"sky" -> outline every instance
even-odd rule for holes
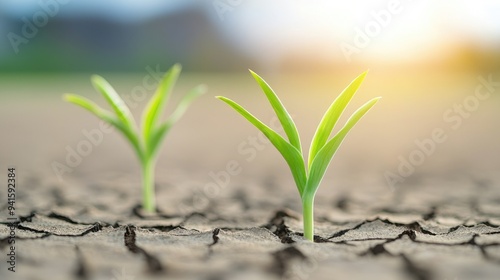
[[[40,9],[42,2],[46,5],[55,1],[60,3],[60,7],[64,7],[61,14],[65,16],[90,15],[99,15],[109,17],[121,21],[131,21],[144,19],[161,14],[167,11],[174,11],[186,5],[195,4],[193,0],[174,1],[152,0],[97,0],[87,0],[83,1],[73,0],[2,0],[0,3],[0,8],[4,11],[13,15],[20,16],[33,13]]]
[[[280,49],[276,45],[286,45],[290,48],[316,48],[322,46],[321,51],[333,58],[342,54],[339,50],[343,43],[356,47],[354,39],[361,32],[367,35],[369,43],[365,46],[358,47],[365,56],[388,56],[396,59],[409,58],[413,55],[436,51],[436,45],[445,47],[458,41],[471,39],[482,47],[488,48],[500,45],[500,1],[455,1],[448,5],[452,1],[366,1],[362,0],[346,1],[296,1],[291,5],[290,1],[277,0],[267,2],[263,11],[260,1],[249,1],[242,4],[243,8],[237,11],[239,15],[230,18],[239,28],[225,26],[233,36],[239,38],[238,45],[249,52],[266,53],[269,58],[279,56]],[[390,9],[389,6],[392,2],[396,3],[397,9]],[[372,30],[372,34],[367,34],[366,29]]]
[[[228,42],[245,54],[273,64],[293,54],[309,54],[326,60],[351,59],[377,59],[381,57],[385,60],[418,60],[422,57],[439,57],[450,50],[450,46],[470,42],[480,49],[497,49],[500,44],[500,1],[490,0],[472,1],[388,0],[356,0],[348,1],[304,0],[291,1],[287,0],[216,0],[212,1],[190,0],[87,0],[83,1],[69,0],[1,0],[0,11],[20,17],[33,14],[40,9],[40,3],[48,3],[56,1],[67,2],[61,10],[60,16],[98,15],[119,21],[132,23],[188,7],[199,6],[222,32]]]

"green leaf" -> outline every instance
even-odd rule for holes
[[[111,124],[117,128],[129,141],[133,147],[137,155],[141,161],[145,161],[145,155],[142,148],[141,147],[140,139],[139,139],[136,131],[132,130],[130,126],[125,125],[118,121],[116,122],[112,122]]]
[[[289,143],[280,135],[274,131],[251,114],[238,104],[230,99],[221,96],[217,96],[217,98],[225,102],[245,118],[256,127],[265,135],[281,154],[290,167],[291,171],[300,194],[302,195],[307,178],[304,161],[300,152],[298,149]]]
[[[83,97],[77,95],[71,94],[66,94],[63,96],[64,100],[79,106],[89,111],[95,115],[99,118],[117,128],[129,141],[132,145],[139,158],[142,159],[143,155],[140,146],[140,142],[136,134],[129,125],[122,123],[124,122],[113,115],[113,114],[103,109],[93,102]]]
[[[89,111],[95,115],[99,118],[109,123],[113,122],[110,120],[117,120],[110,112],[103,109],[95,103],[92,101],[88,99],[78,95],[72,94],[65,94],[64,96],[63,94],[63,99],[68,102],[72,103],[81,107]]]
[[[334,155],[348,133],[361,118],[377,103],[380,98],[380,96],[369,101],[359,108],[348,120],[344,127],[330,140],[323,147],[317,154],[311,165],[309,172],[309,175],[305,192],[306,192],[310,195],[314,195]]]
[[[309,168],[311,168],[311,165],[319,150],[321,150],[327,141],[333,129],[341,115],[360,86],[368,72],[364,72],[351,82],[343,91],[334,101],[326,112],[318,126],[312,141],[309,153],[308,164]]]
[[[147,157],[151,158],[155,156],[159,148],[162,141],[172,126],[170,123],[164,123],[161,125],[152,132],[151,136],[149,139],[149,143],[147,146]]]
[[[175,110],[165,123],[154,129],[149,140],[148,151],[148,155],[151,156],[155,155],[160,145],[166,134],[175,123],[180,119],[187,109],[192,102],[198,97],[206,92],[206,85],[199,85],[190,91],[181,101]]]
[[[250,72],[258,83],[266,95],[276,114],[279,119],[282,126],[291,144],[302,154],[302,151],[299,134],[297,130],[296,126],[291,117],[287,111],[278,97],[269,85],[258,75],[254,72],[250,70]]]
[[[97,91],[98,90],[104,97],[111,106],[115,112],[118,118],[126,125],[132,127],[135,123],[131,113],[129,109],[123,100],[116,92],[112,86],[103,78],[97,75],[93,75],[91,78],[92,83]]]
[[[171,125],[172,125],[180,119],[187,109],[192,102],[197,98],[202,95],[206,92],[207,88],[205,85],[199,85],[190,91],[181,101],[170,117],[168,118],[167,122]]]
[[[142,118],[142,133],[145,143],[149,143],[153,131],[158,118],[160,117],[167,102],[173,87],[179,75],[182,67],[178,64],[174,64],[165,75],[155,93],[149,102],[144,111]]]

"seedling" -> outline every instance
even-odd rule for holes
[[[129,109],[123,100],[106,80],[100,76],[94,75],[90,78],[96,90],[100,92],[111,106],[115,114],[103,109],[93,102],[83,97],[72,94],[65,94],[64,99],[69,102],[73,103],[80,106],[117,128],[126,138],[132,146],[139,159],[142,170],[143,190],[143,209],[149,212],[156,211],[154,184],[154,173],[155,165],[162,141],[172,126],[184,113],[193,100],[205,92],[205,86],[201,85],[196,87],[187,94],[181,101],[172,114],[166,121],[161,123],[159,120],[166,105],[174,85],[181,71],[181,66],[177,64],[171,67],[160,82],[159,86],[144,110],[142,117],[141,133]]]
[[[217,98],[225,102],[260,130],[270,141],[282,155],[290,168],[301,198],[303,211],[304,237],[312,241],[314,237],[314,225],[313,210],[315,194],[334,155],[348,133],[354,126],[371,108],[381,97],[374,98],[363,105],[349,118],[344,126],[329,140],[330,135],[339,118],[366,76],[367,71],[357,77],[333,102],[323,117],[312,140],[307,163],[303,155],[299,134],[291,117],[271,87],[256,73],[250,71],[262,89],[279,119],[289,141],[260,121],[237,103],[225,97],[217,96]]]

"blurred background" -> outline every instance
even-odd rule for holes
[[[331,1],[266,1],[225,0],[203,1],[196,0],[172,1],[149,0],[141,1],[95,0],[83,1],[61,0],[3,0],[0,4],[0,31],[3,37],[0,51],[0,70],[4,72],[84,72],[107,71],[131,72],[142,71],[145,65],[155,64],[168,65],[179,62],[189,71],[244,71],[248,68],[267,68],[280,71],[303,70],[312,71],[342,69],[346,67],[374,67],[374,63],[382,65],[404,64],[423,67],[436,66],[453,68],[488,69],[499,63],[498,47],[500,43],[500,4],[496,1],[456,1],[452,4],[427,1],[367,1],[359,0],[342,3]]]
[[[492,0],[474,1],[376,1],[360,0],[350,1],[170,0],[109,0],[105,1],[39,0],[1,0],[0,5],[0,127],[2,164],[14,164],[38,174],[55,178],[52,162],[64,163],[69,150],[85,139],[82,131],[98,128],[98,121],[87,113],[61,101],[61,94],[67,92],[82,94],[107,106],[89,83],[89,74],[103,74],[124,96],[133,97],[153,68],[165,72],[173,63],[182,63],[184,71],[175,92],[174,101],[197,83],[207,83],[210,92],[193,105],[168,138],[158,164],[170,170],[187,173],[186,177],[209,182],[208,172],[223,170],[230,159],[240,162],[246,175],[289,174],[279,154],[271,149],[254,147],[258,156],[251,160],[238,149],[258,132],[213,96],[224,95],[236,100],[267,122],[272,119],[273,113],[247,69],[255,70],[272,85],[294,117],[303,137],[305,151],[319,121],[331,102],[351,80],[369,68],[369,74],[348,112],[374,96],[383,96],[382,100],[353,131],[334,161],[335,168],[326,176],[347,184],[359,184],[364,181],[387,186],[387,172],[401,175],[398,169],[419,147],[415,142],[431,137],[435,129],[443,129],[447,140],[426,156],[400,184],[408,184],[420,174],[433,174],[446,177],[493,178],[500,167],[499,127],[500,107],[498,89],[500,62],[500,2]],[[94,176],[96,170],[138,172],[132,151],[118,134],[112,132],[67,176]],[[128,102],[138,118],[147,99]],[[488,97],[480,99],[474,96],[479,85]],[[237,177],[235,183],[247,180]]]

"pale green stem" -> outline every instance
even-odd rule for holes
[[[309,240],[314,241],[314,216],[313,212],[314,204],[314,195],[309,195],[305,194],[302,198],[303,214],[304,237]]]
[[[142,169],[143,175],[143,209],[148,212],[153,213],[156,211],[155,195],[154,176],[155,167],[154,160],[150,158],[143,162],[143,171]]]

